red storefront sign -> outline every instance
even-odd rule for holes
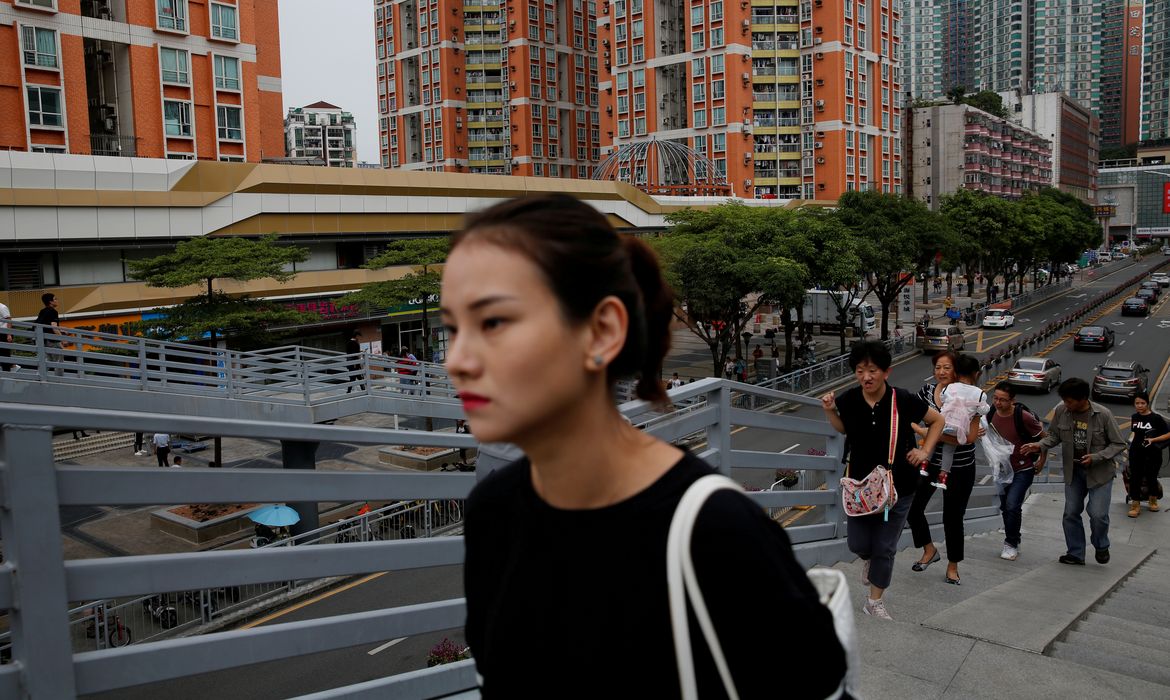
[[[1163,183],[1163,213],[1170,213],[1170,183]]]

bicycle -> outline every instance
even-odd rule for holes
[[[132,632],[130,628],[122,623],[120,616],[113,612],[109,617],[106,624],[109,628],[107,639],[109,646],[115,648],[125,646],[131,643],[132,639]],[[86,631],[86,636],[90,638],[96,638],[97,632],[97,622],[96,617],[88,625]]]

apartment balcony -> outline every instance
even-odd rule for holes
[[[107,156],[136,157],[138,138],[133,136],[113,135],[90,135],[91,155]]]

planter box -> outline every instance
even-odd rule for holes
[[[460,460],[459,448],[406,448],[398,446],[379,448],[379,463],[417,471],[438,471],[443,463],[452,464]],[[476,448],[465,448],[466,458],[470,460],[477,456]]]
[[[262,504],[253,504],[243,509],[201,522],[172,512],[168,507],[151,512],[151,527],[196,544],[200,544],[242,531],[251,531],[255,524],[246,516],[253,511],[260,508]]]

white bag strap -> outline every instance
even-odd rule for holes
[[[700,478],[689,487],[676,508],[669,530],[667,545],[667,576],[670,611],[682,700],[699,700],[695,675],[686,604],[689,599],[728,696],[729,700],[738,700],[738,695],[697,580],[690,549],[691,537],[698,514],[708,497],[717,490],[727,489],[742,492],[740,485],[725,476],[712,474]]]

